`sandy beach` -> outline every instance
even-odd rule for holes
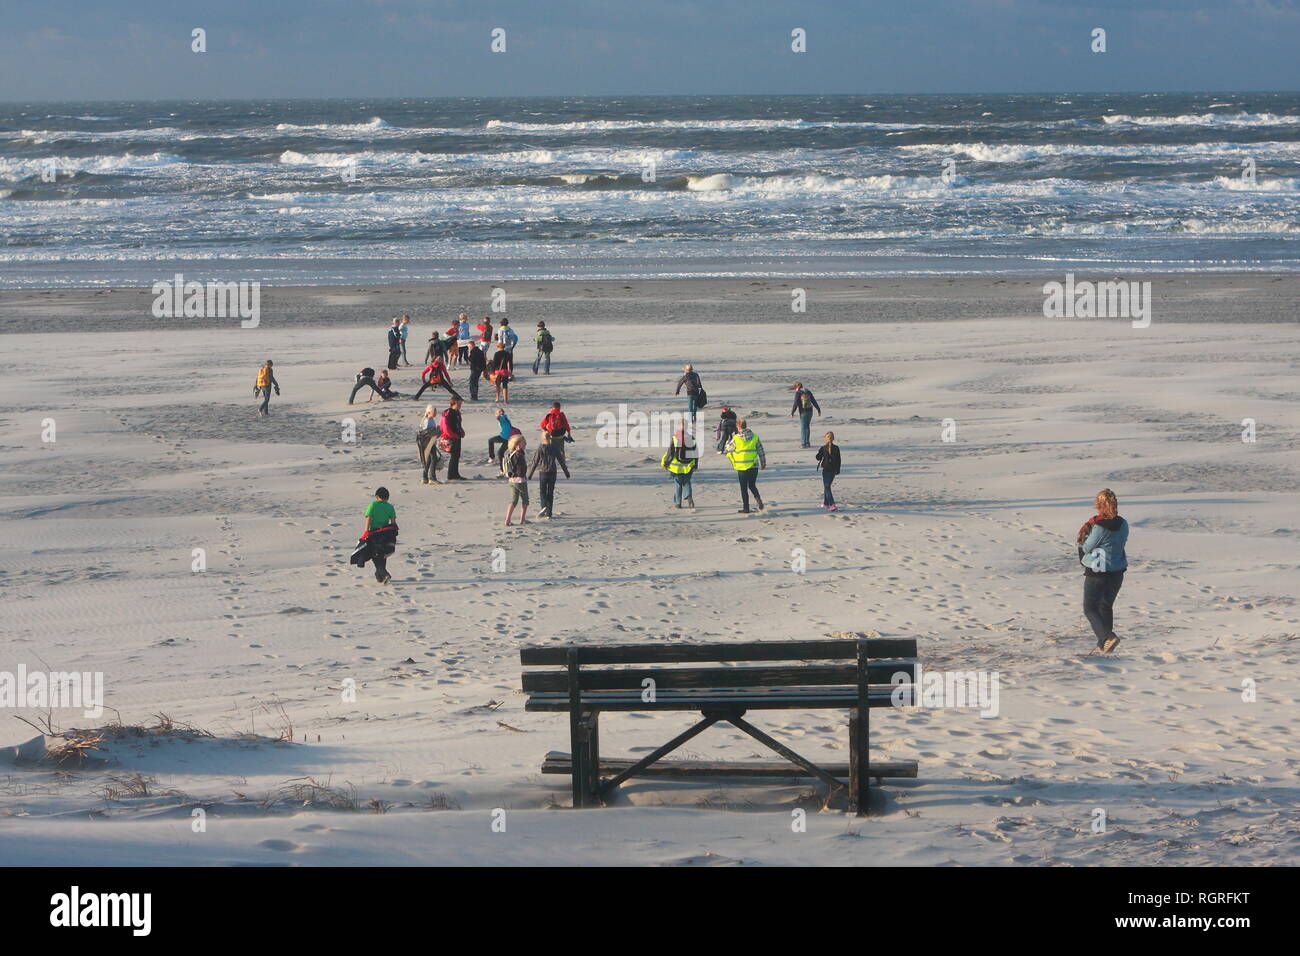
[[[535,378],[521,360],[509,414],[532,442],[549,402],[563,401],[575,434],[553,521],[502,528],[508,490],[484,461],[493,426],[490,396],[466,405],[465,484],[421,486],[413,434],[424,400],[346,404],[356,369],[383,366],[385,329],[393,314],[413,315],[411,361],[460,308],[484,315],[493,283],[264,289],[260,326],[241,330],[237,320],[154,319],[148,289],[0,291],[0,324],[10,368],[0,385],[0,588],[5,608],[0,669],[101,671],[107,712],[95,721],[74,710],[10,709],[0,724],[0,746],[12,748],[37,736],[14,715],[61,730],[121,724],[95,750],[95,760],[69,771],[0,754],[0,862],[15,864],[402,863],[1200,865],[1290,863],[1300,847],[1294,712],[1300,697],[1300,564],[1299,279],[1293,275],[1154,276],[1151,326],[1110,319],[1044,319],[1041,278],[507,283],[508,316],[524,337],[543,319],[557,336],[553,375]],[[916,638],[925,667],[998,672],[1000,712],[924,708],[873,715],[873,755],[919,761],[919,776],[876,789],[871,816],[856,818],[811,782],[636,780],[602,810],[570,811],[567,778],[539,774],[543,755],[569,745],[564,715],[523,712],[518,648],[530,644],[809,639],[848,632]],[[646,411],[681,409],[672,387],[684,362],[695,362],[709,391],[708,434],[723,402],[745,415],[766,448],[765,515],[741,516],[730,466],[709,449],[696,482],[697,513],[674,510],[658,450],[597,446],[596,416],[624,404]],[[1120,650],[1100,658],[1082,613],[1074,537],[1100,487],[1114,488],[1131,529],[1128,576],[1116,606]],[[812,451],[800,449],[787,388],[798,379],[813,388],[844,458],[837,514],[823,513]],[[388,587],[348,563],[371,492],[387,485],[402,529]],[[816,760],[848,760],[844,715],[779,711],[754,717],[770,733]],[[686,714],[610,716],[602,740],[609,755],[641,755],[688,726]],[[724,726],[691,741],[688,757],[758,758],[753,740]],[[269,356],[283,390],[268,419],[254,418],[253,376]],[[422,362],[393,374],[397,391],[412,394]],[[807,313],[790,313],[793,287],[807,289]],[[206,833],[191,832],[194,808],[207,813]],[[807,810],[807,832],[791,831],[796,808]],[[506,833],[490,828],[496,809],[506,810]]]

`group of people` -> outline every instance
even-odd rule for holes
[[[471,398],[477,400],[478,381],[485,368],[497,388],[496,431],[488,440],[486,464],[498,466],[510,492],[504,524],[511,527],[517,508],[520,525],[527,523],[529,503],[528,481],[539,478],[540,517],[553,518],[555,487],[559,474],[571,478],[563,446],[575,439],[560,402],[554,402],[539,424],[542,435],[530,462],[525,437],[508,415],[508,379],[513,373],[513,352],[518,340],[504,318],[495,332],[489,317],[471,331],[464,313],[445,335],[431,337],[417,400],[428,388],[443,388],[450,396],[448,407],[439,413],[433,404],[426,406],[415,436],[423,484],[442,484],[437,475],[446,456],[446,482],[465,480],[458,470],[465,433],[461,411],[463,400],[452,384],[448,368],[469,364]],[[1095,498],[1096,513],[1077,531],[1076,546],[1084,576],[1083,611],[1096,639],[1096,652],[1111,654],[1121,641],[1114,629],[1114,606],[1127,569],[1128,522],[1119,515],[1117,496],[1105,488]],[[698,413],[709,401],[699,373],[688,363],[676,383],[675,396],[686,390],[688,424],[676,431],[659,463],[674,480],[673,506],[695,510],[693,478],[699,470]],[[727,459],[738,478],[742,515],[764,511],[765,505],[756,480],[768,464],[761,438],[728,405],[722,405],[714,430],[715,451]],[[377,582],[390,580],[385,560],[394,552],[398,528],[387,488],[380,487],[367,508],[361,539],[351,561],[356,565],[373,562]],[[832,431],[826,431],[813,461],[823,480],[823,509],[837,511],[831,487],[842,468],[841,450]],[[823,412],[810,388],[795,381],[790,416],[799,418],[801,448],[810,448],[812,416]],[[397,397],[387,370],[361,369],[348,404],[364,386],[385,401]],[[269,415],[270,393],[281,393],[269,358],[257,371],[254,387],[259,417]],[[410,317],[404,316],[389,329],[389,369],[405,359]],[[544,323],[537,323],[535,374],[544,366],[547,375],[554,340]],[[481,358],[490,344],[495,352],[491,365]]]
[[[494,401],[508,406],[510,384],[515,376],[515,351],[520,338],[504,316],[495,327],[492,318],[488,315],[472,329],[467,314],[462,312],[445,332],[434,331],[429,339],[419,388],[413,396],[417,401],[428,388],[442,388],[455,398],[461,398],[452,381],[450,369],[464,367],[468,368],[468,389],[470,401],[478,401],[481,382],[485,377],[494,388]],[[378,395],[383,401],[403,397],[392,388],[388,373],[401,365],[412,366],[407,357],[407,344],[410,333],[410,316],[404,315],[393,319],[387,333],[388,353],[387,370],[377,373],[368,366],[356,374],[349,404],[353,402],[358,391],[367,387],[371,389],[366,401],[371,401]],[[533,374],[551,374],[551,360],[556,340],[544,321],[538,321],[533,340],[536,352],[532,366]]]

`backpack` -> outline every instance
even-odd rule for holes
[[[812,407],[811,396],[807,390],[801,390],[800,395],[800,405],[801,409],[809,409]]]
[[[373,378],[375,374],[375,369],[367,367],[361,370],[357,377],[358,382],[363,378]]]
[[[444,433],[448,431],[446,419],[450,409],[445,409],[439,416],[437,422],[437,426],[440,434]]]
[[[548,330],[542,329],[539,335],[539,349],[544,353],[551,353],[553,349],[554,339]]]
[[[507,349],[513,349],[518,341],[518,337],[512,328],[508,327],[500,332],[500,339]]]

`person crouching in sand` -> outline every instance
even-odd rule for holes
[[[505,517],[505,525],[510,527],[516,504],[521,505],[519,525],[526,524],[526,514],[529,502],[527,482],[527,474],[528,464],[525,451],[526,443],[522,434],[512,437],[509,442],[504,463],[504,470],[509,482],[511,493],[511,498]]]
[[[1084,568],[1083,609],[1097,639],[1097,646],[1102,654],[1110,653],[1120,642],[1113,629],[1113,605],[1122,585],[1127,564],[1125,548],[1129,531],[1127,520],[1119,516],[1117,498],[1109,488],[1097,493],[1095,501],[1097,513],[1080,528],[1076,539],[1079,559]]]

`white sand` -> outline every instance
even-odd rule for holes
[[[1292,862],[1300,846],[1295,739],[1300,654],[1298,469],[1300,328],[1224,309],[1222,321],[1186,324],[998,318],[846,326],[821,320],[657,326],[655,307],[624,299],[606,320],[556,328],[555,375],[538,382],[521,366],[511,415],[532,439],[549,399],[562,399],[578,433],[554,522],[502,529],[507,490],[484,465],[491,402],[467,410],[466,484],[421,488],[411,435],[423,402],[345,405],[354,370],[382,363],[383,311],[375,322],[190,330],[5,335],[9,372],[1,381],[0,669],[102,670],[108,704],[129,725],[163,714],[213,733],[215,738],[157,737],[105,746],[110,764],[57,775],[48,768],[0,765],[0,863],[632,863],[1183,864]],[[565,716],[523,712],[517,648],[532,643],[806,638],[867,629],[917,638],[927,667],[998,670],[1002,691],[998,718],[952,709],[873,713],[874,755],[920,761],[919,779],[887,783],[866,820],[821,807],[813,784],[636,781],[607,810],[567,811],[567,778],[538,774],[544,753],[568,748]],[[762,518],[741,516],[731,471],[710,453],[697,480],[698,514],[674,511],[657,451],[596,448],[594,416],[625,401],[645,410],[675,408],[670,387],[685,360],[697,362],[714,406],[726,401],[749,415],[769,454],[760,485],[774,509]],[[1082,611],[1073,536],[1099,487],[1112,486],[1132,527],[1129,575],[1117,604],[1118,655],[1098,659]],[[846,457],[838,515],[824,515],[811,452],[799,449],[786,386],[798,378],[813,387]],[[388,588],[346,563],[375,485],[390,487],[403,531]],[[750,718],[814,760],[847,761],[845,714],[768,712]],[[607,716],[601,742],[609,756],[642,753],[688,726],[688,714]],[[690,742],[689,756],[766,759],[751,739],[724,726]],[[284,391],[269,422],[253,419],[252,376],[271,355]],[[303,777],[354,793],[361,812],[294,806]],[[35,735],[11,715],[44,716],[31,709],[0,713],[0,746]],[[118,779],[137,772],[152,780],[148,796],[126,796]],[[292,723],[294,744],[235,738],[282,732],[280,708]],[[60,728],[102,724],[71,710],[51,714]],[[417,298],[417,356],[432,324]],[[340,444],[338,421],[356,419],[360,441]],[[191,573],[191,549],[206,548],[208,571]],[[792,549],[806,549],[807,574],[789,570]],[[193,807],[207,808],[207,832],[191,832]],[[943,418],[957,420],[957,442],[939,441]],[[790,830],[795,807],[808,809],[808,832]],[[1239,440],[1245,417],[1257,419],[1257,443]],[[491,832],[493,808],[507,809],[506,833]],[[1110,817],[1106,834],[1090,831],[1095,807]],[[526,332],[532,325],[526,300],[511,313]],[[491,571],[492,548],[506,549],[506,572]],[[41,443],[43,419],[56,420],[57,442]],[[399,370],[396,385],[409,394],[417,370]],[[1244,679],[1258,681],[1258,701],[1242,702]],[[346,679],[357,683],[357,703],[340,701]],[[695,294],[706,310],[717,283]]]

